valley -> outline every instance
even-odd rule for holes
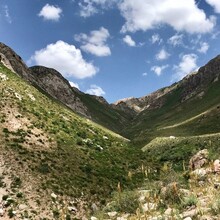
[[[5,219],[11,218],[18,219],[155,219],[184,219],[188,217],[195,219],[202,219],[203,212],[209,216],[220,216],[220,203],[215,204],[220,198],[217,192],[219,181],[219,176],[214,174],[213,161],[219,159],[220,151],[219,145],[220,141],[220,56],[218,56],[196,72],[185,77],[181,81],[143,97],[126,99],[110,104],[103,98],[86,94],[71,86],[67,80],[56,70],[41,66],[27,67],[20,57],[9,47],[1,43],[0,48],[1,63],[0,68],[0,146],[1,150],[0,177],[0,215]],[[204,170],[205,174],[198,173],[194,176],[193,171],[189,166],[190,158],[205,148],[208,152]],[[204,189],[200,196],[201,184],[205,184],[218,199],[209,198],[207,203],[210,207],[199,210],[200,198],[207,198],[208,191]],[[184,214],[190,207],[197,213],[190,216]],[[166,188],[165,195],[161,192]]]

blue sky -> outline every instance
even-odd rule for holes
[[[162,87],[167,86],[181,79],[189,73],[196,70],[220,53],[220,0],[214,0],[122,0],[31,0],[0,0],[0,41],[12,47],[24,60],[28,66],[41,65],[54,68],[61,72],[65,78],[69,80],[73,86],[77,86],[81,90],[88,93],[104,96],[110,103],[126,97],[140,97],[148,94]]]

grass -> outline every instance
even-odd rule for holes
[[[202,98],[195,96],[188,100],[181,103],[181,99],[183,88],[180,86],[175,89],[170,93],[163,97],[164,104],[161,108],[150,110],[146,110],[142,112],[132,121],[132,125],[127,127],[122,131],[125,136],[129,136],[135,145],[143,147],[147,143],[157,137],[172,136],[170,135],[179,136],[186,136],[206,134],[215,133],[220,131],[220,119],[219,115],[220,109],[220,98],[218,94],[220,93],[220,82],[218,81],[209,85],[204,88],[205,94]],[[164,129],[162,128],[184,122],[192,117],[196,118],[181,125],[176,127]],[[201,114],[200,118],[195,116]],[[200,113],[206,112],[203,114]]]
[[[2,108],[0,115],[2,121],[0,135],[3,141],[1,145],[16,158],[17,162],[28,168],[29,172],[34,176],[41,176],[41,189],[52,189],[57,194],[73,196],[81,196],[82,193],[95,200],[99,197],[106,199],[117,187],[119,181],[124,188],[132,189],[143,181],[143,177],[139,171],[135,172],[132,183],[127,176],[128,172],[138,170],[142,163],[144,163],[145,157],[139,156],[141,152],[129,145],[128,140],[117,134],[89,120],[79,116],[67,108],[44,95],[3,66],[0,66],[0,71],[6,74],[10,79],[0,84],[0,101]],[[9,120],[15,120],[15,124],[22,124],[19,128],[14,129],[10,127]],[[15,97],[15,92],[22,96],[22,101]],[[30,93],[35,97],[36,101],[31,100],[28,94]],[[14,187],[18,186],[17,181],[14,181]]]

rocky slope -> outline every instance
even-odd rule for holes
[[[180,100],[183,102],[188,99],[196,95],[202,96],[204,92],[204,89],[210,85],[210,83],[215,82],[219,80],[220,70],[220,55],[213,59],[204,66],[199,69],[198,72],[190,74],[183,79],[179,82],[172,85],[158,90],[154,92],[149,95],[138,98],[130,98],[117,101],[113,105],[116,109],[120,109],[124,111],[129,111],[139,113],[145,110],[157,109],[162,107],[166,101],[166,96],[173,92],[178,88],[182,89],[180,96]]]
[[[54,98],[60,101],[76,112],[88,117],[91,117],[89,113],[87,108],[77,96],[80,92],[80,91],[75,88],[71,87],[71,86],[67,80],[57,71],[53,69],[41,66],[36,66],[29,68],[30,72],[30,76],[31,74],[35,80],[35,86],[39,87],[48,94]]]
[[[68,81],[57,71],[53,69],[41,66],[36,66],[28,68],[20,57],[9,47],[2,43],[0,43],[0,56],[2,63],[14,72],[29,82],[41,91],[53,98],[62,103],[77,113],[95,121],[115,131],[120,131],[124,125],[126,125],[130,119],[130,115],[126,115],[125,113],[120,110],[112,108],[103,97],[92,96],[79,91],[78,89],[71,87]]]
[[[133,187],[141,181],[137,174],[137,180],[131,184],[127,179],[127,173],[131,170],[136,170],[142,161],[136,161],[137,155],[137,151],[128,145],[128,140],[93,122],[74,113],[71,109],[67,108],[55,100],[45,95],[26,81],[0,63],[0,179],[0,218],[5,219],[80,219],[88,217],[90,212],[101,206],[112,192],[119,181],[123,183],[123,186],[129,188]]]
[[[103,97],[98,97],[85,94],[76,89],[71,87],[69,83],[60,73],[53,69],[38,66],[29,68],[25,65],[21,58],[11,49],[5,45],[0,43],[1,61],[19,75],[33,84],[37,88],[78,113],[85,116],[102,125],[142,144],[145,144],[152,139],[148,138],[153,134],[160,135],[157,131],[163,129],[163,135],[170,135],[183,133],[187,134],[186,127],[184,132],[180,126],[175,131],[170,129],[168,130],[163,128],[177,127],[176,125],[186,125],[186,121],[192,122],[194,119],[198,119],[201,125],[199,128],[198,123],[193,125],[196,129],[195,134],[204,134],[207,123],[203,120],[204,112],[208,112],[213,116],[213,107],[219,103],[217,94],[219,89],[218,89],[220,70],[220,56],[218,56],[202,67],[196,73],[190,74],[181,81],[170,86],[161,89],[149,95],[139,98],[128,98],[109,105]],[[213,130],[214,133],[218,131],[217,125]],[[211,117],[209,123],[214,122]]]

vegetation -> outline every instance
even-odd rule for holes
[[[85,207],[89,210],[87,216],[93,214],[102,219],[109,215],[115,215],[114,210],[118,213],[129,213],[139,219],[155,215],[160,215],[161,219],[165,218],[167,209],[174,220],[180,218],[179,214],[192,207],[200,208],[202,196],[207,196],[209,192],[216,195],[209,199],[209,206],[212,213],[216,215],[220,214],[220,207],[219,196],[216,192],[214,175],[207,176],[208,184],[203,178],[203,187],[197,178],[193,179],[188,166],[190,158],[201,149],[209,149],[209,161],[218,159],[220,154],[219,142],[220,138],[219,108],[220,102],[220,86],[218,81],[207,87],[203,97],[194,97],[182,103],[180,99],[183,88],[177,86],[172,92],[165,96],[166,104],[155,110],[145,110],[130,123],[132,115],[125,115],[120,111],[114,111],[88,95],[80,95],[82,100],[90,110],[94,120],[116,131],[121,131],[129,140],[97,124],[74,113],[68,108],[40,92],[0,64],[0,71],[8,76],[6,81],[0,81],[0,142],[1,152],[6,162],[13,164],[13,168],[10,178],[10,188],[15,196],[4,195],[2,199],[8,209],[8,215],[11,219],[15,215],[14,208],[18,206],[18,202],[26,202],[26,195],[23,191],[25,180],[34,179],[34,185],[37,192],[51,195],[52,204],[50,208],[54,219],[71,219],[74,207],[86,201]],[[7,187],[3,173],[0,177],[0,187]],[[25,210],[22,216],[37,215],[33,209],[31,214]],[[39,206],[45,204],[37,197],[34,202]],[[91,206],[98,204],[99,211]],[[75,198],[80,200],[69,202]]]

